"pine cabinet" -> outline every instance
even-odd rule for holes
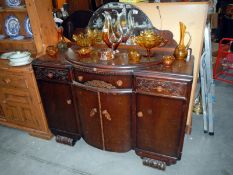
[[[28,131],[32,135],[47,139],[51,139],[51,134],[48,128],[47,123],[42,106],[41,101],[38,90],[35,80],[34,74],[30,65],[23,68],[14,68],[10,67],[6,64],[3,64],[1,60],[0,73],[0,124],[21,129]]]
[[[5,0],[0,0],[0,34],[5,36],[5,38],[0,40],[0,52],[5,52],[19,50],[23,50],[23,51],[27,50],[36,55],[40,55],[45,53],[46,46],[56,44],[57,40],[58,40],[57,35],[55,24],[53,20],[52,11],[52,2],[47,0],[22,0],[18,6],[8,6]],[[20,24],[18,35],[24,36],[24,39],[16,40],[10,38],[7,34],[5,25],[6,21],[12,15],[14,19],[18,20],[19,26]],[[33,32],[33,37],[29,37],[26,29],[26,25],[25,21],[28,16],[30,23],[32,34]]]

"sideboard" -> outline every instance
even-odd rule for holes
[[[77,55],[75,45],[63,53],[59,53],[55,59],[45,55],[33,61],[33,66],[45,111],[47,116],[49,126],[52,132],[59,138],[63,138],[62,142],[68,142],[69,145],[71,138],[73,145],[81,136],[89,144],[99,149],[116,152],[126,152],[134,148],[137,155],[143,158],[144,164],[156,166],[162,169],[166,165],[173,164],[181,158],[190,95],[192,83],[193,58],[188,62],[176,60],[170,68],[164,67],[161,61],[163,55],[171,54],[172,50],[167,49],[158,51],[154,51],[155,56],[152,59],[144,58],[139,62],[135,63],[130,61],[127,56],[127,49],[120,51],[113,60],[107,61],[102,61],[98,59],[98,54],[94,54],[87,58],[81,58]]]

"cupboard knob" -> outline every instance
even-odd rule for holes
[[[159,86],[156,88],[158,92],[162,92],[163,91],[163,87],[161,86]]]
[[[102,113],[102,114],[107,120],[111,121],[111,117],[107,110],[103,110]]]
[[[122,80],[118,80],[116,83],[118,87],[121,87],[123,85],[123,81]]]
[[[137,116],[141,118],[142,116],[143,118],[143,113],[141,111],[137,113]]]
[[[78,76],[78,81],[81,82],[82,82],[84,77],[82,76]]]
[[[2,103],[5,104],[6,104],[6,100],[3,100]]]
[[[5,81],[4,82],[7,84],[8,84],[12,81],[8,78],[3,80]]]
[[[94,108],[90,111],[90,117],[95,117],[93,116],[97,113],[97,109],[95,108]]]
[[[71,98],[70,100],[69,98],[66,102],[68,103],[66,104],[70,104],[68,105],[72,104]]]
[[[49,78],[53,78],[53,72],[52,74],[51,72],[47,74],[48,79]]]

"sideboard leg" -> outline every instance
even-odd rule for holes
[[[156,160],[144,157],[143,159],[142,157],[143,165],[153,167],[151,168],[155,168],[161,170],[165,170],[166,168],[166,163],[163,161]]]
[[[74,146],[77,140],[72,138],[67,137],[58,135],[56,135],[56,142],[68,145],[70,146]]]

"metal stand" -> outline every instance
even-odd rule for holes
[[[204,131],[205,133],[209,133],[209,135],[214,135],[213,116],[214,116],[213,111],[213,104],[215,97],[213,77],[212,58],[211,38],[210,33],[210,23],[208,23],[205,28],[204,39],[204,43],[205,47],[204,52],[201,58],[200,72],[201,88],[202,97],[203,113],[204,127]]]

